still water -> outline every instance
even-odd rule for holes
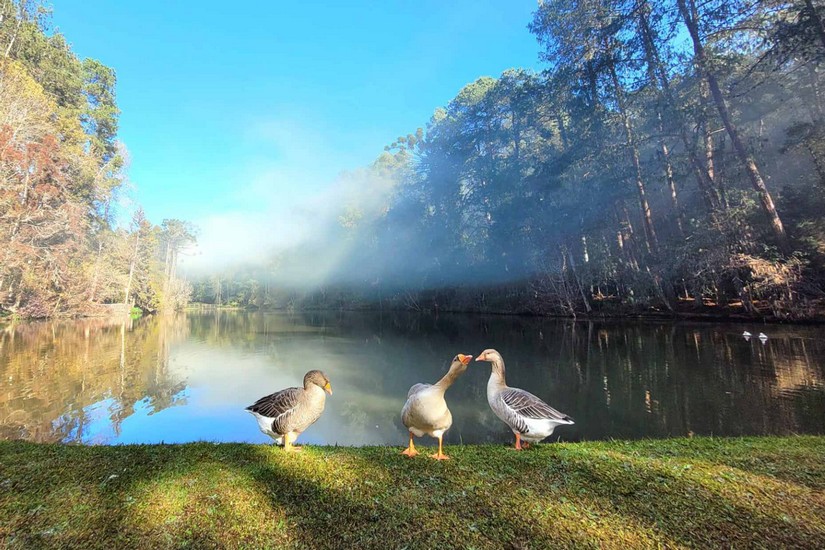
[[[92,320],[19,324],[0,329],[0,438],[102,444],[207,441],[270,442],[244,408],[262,395],[299,383],[307,369],[325,370],[335,390],[322,417],[298,442],[342,445],[405,444],[406,432],[398,417],[409,387],[416,382],[435,382],[445,371],[456,353],[474,354],[493,346],[505,357],[509,385],[528,389],[576,420],[576,426],[559,428],[551,440],[717,435],[825,433],[825,328],[720,324],[658,324],[563,321],[531,318],[454,315],[431,316],[370,313],[273,314],[223,311],[150,318],[123,322]],[[455,420],[447,442],[510,442],[511,434],[487,407],[485,390],[490,365],[474,362],[446,395]],[[766,343],[740,336],[745,329],[770,335]]]

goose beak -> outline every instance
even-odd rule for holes
[[[484,355],[479,355],[475,360],[476,362],[480,361],[484,361]]]
[[[333,392],[332,391],[331,386],[329,382],[327,382],[323,387],[324,390],[327,394],[332,395]]]
[[[470,355],[457,354],[460,361],[463,365],[467,365],[473,357]]]

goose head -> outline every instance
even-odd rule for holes
[[[476,361],[484,361],[494,363],[503,363],[503,359],[499,352],[494,349],[486,349],[477,356]]]
[[[463,373],[467,368],[472,358],[472,355],[457,354],[453,359],[450,366],[450,371],[453,372]]]
[[[332,391],[329,379],[321,370],[311,370],[305,374],[303,382],[304,389],[310,389],[314,383],[328,394],[332,396]]]

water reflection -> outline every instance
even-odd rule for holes
[[[147,415],[181,402],[187,381],[169,372],[169,355],[172,344],[187,337],[188,326],[183,318],[169,317],[140,323],[91,320],[49,323],[28,323],[5,328],[0,334],[0,375],[2,379],[0,402],[0,437],[46,442],[63,441],[106,442],[120,435],[123,421],[143,409]]]
[[[817,327],[768,327],[769,341],[743,340],[740,325],[597,323],[577,323],[527,318],[450,315],[430,316],[369,313],[317,313],[290,315],[217,311],[210,314],[167,316],[122,323],[93,320],[15,325],[0,331],[0,438],[93,443],[176,442],[197,440],[269,442],[242,408],[268,392],[300,382],[305,371],[319,367],[331,377],[335,390],[323,418],[301,438],[308,443],[403,445],[406,433],[397,416],[412,383],[439,379],[456,353],[475,353],[494,346],[506,357],[509,384],[529,389],[577,420],[576,426],[558,429],[555,435],[565,440],[654,437],[696,434],[733,435],[825,432],[825,330]],[[455,421],[448,442],[508,441],[509,433],[487,407],[485,393],[489,365],[471,362],[471,368],[447,393]]]

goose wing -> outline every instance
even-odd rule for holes
[[[504,411],[509,420],[509,424],[521,432],[526,433],[527,428],[526,419],[541,420],[549,420],[567,423],[572,423],[573,419],[550,406],[536,396],[524,390],[516,388],[507,388],[499,393],[499,397],[504,407]]]
[[[274,419],[274,424],[278,424],[278,420],[282,419],[292,413],[299,403],[300,397],[302,392],[302,388],[295,387],[288,388],[261,398],[246,409],[262,416],[268,417]]]

